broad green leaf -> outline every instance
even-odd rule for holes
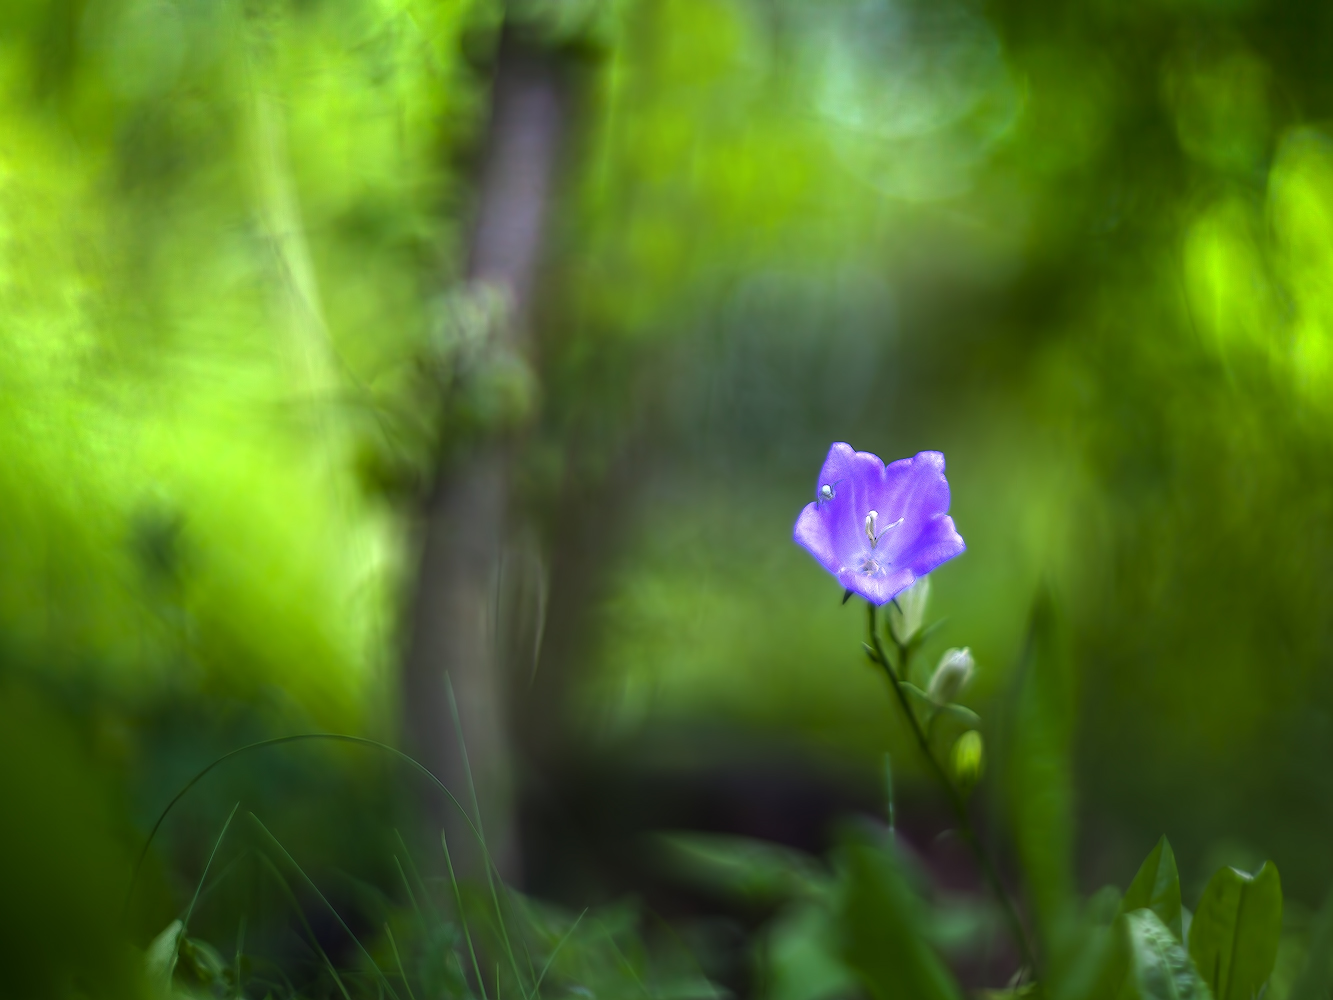
[[[1048,958],[1048,977],[1057,985],[1065,960],[1072,956],[1077,911],[1073,857],[1073,790],[1070,750],[1075,702],[1071,663],[1059,617],[1048,592],[1043,589],[1034,601],[1024,655],[1017,673],[1013,717],[1008,721],[1007,746],[1001,753],[1015,839],[1027,884],[1042,947]]]
[[[1153,910],[1144,908],[1127,914],[1125,918],[1132,961],[1132,989],[1136,1000],[1212,1000],[1208,987],[1200,977],[1183,946]]]
[[[1096,926],[1110,926],[1122,912],[1121,902],[1122,896],[1119,890],[1113,885],[1106,885],[1092,894],[1088,899],[1083,909],[1085,920]]]
[[[961,1000],[961,990],[925,937],[927,915],[923,901],[914,895],[890,846],[872,842],[866,835],[856,835],[844,846],[845,878],[839,916],[844,959],[876,1000]]]
[[[1189,953],[1218,1000],[1251,1000],[1258,995],[1273,970],[1280,940],[1282,913],[1282,892],[1277,868],[1270,862],[1265,862],[1254,876],[1228,867],[1220,870],[1212,877],[1194,914],[1189,937]]]
[[[1311,928],[1308,949],[1308,955],[1305,966],[1293,984],[1287,1000],[1327,1000],[1333,984],[1333,890],[1330,890]]]
[[[1111,924],[1104,924],[1086,920],[1081,933],[1070,944],[1058,978],[1048,993],[1052,1000],[1120,1000],[1129,978],[1130,962],[1127,932],[1124,917],[1117,917]]]
[[[1173,851],[1164,835],[1145,860],[1125,894],[1119,912],[1128,913],[1144,908],[1151,909],[1178,940],[1183,942],[1181,893],[1178,873]]]
[[[858,990],[856,979],[841,958],[835,914],[820,903],[803,901],[787,906],[766,929],[762,945],[764,976],[762,995],[768,1000],[819,1000],[826,997],[844,997],[854,995]]]
[[[150,944],[145,955],[145,977],[153,993],[163,998],[171,994],[172,979],[178,960],[180,939],[183,929],[183,923],[178,919],[172,921]]]

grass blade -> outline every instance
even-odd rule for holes
[[[585,908],[564,935],[559,940],[547,960],[533,987],[533,994],[537,995],[548,971],[566,942],[572,937],[589,909]]]
[[[410,1000],[416,1000],[402,962],[401,956],[390,926],[388,922],[385,922],[384,927],[387,936],[391,946],[400,975],[408,992]]]
[[[398,996],[385,975],[368,951],[317,886],[254,813],[247,813],[252,820],[282,854],[288,863],[315,893],[369,962],[388,993],[397,1000]]]
[[[487,1000],[484,981],[481,973],[464,907],[460,888],[454,870],[447,842],[447,835],[442,830],[441,839],[451,884],[455,897],[459,920],[461,924],[476,978],[483,1000]]]
[[[182,928],[177,938],[178,944],[185,936],[192,915],[212,864],[239,806],[239,801],[237,800],[228,816],[210,853],[209,857],[182,922]]]

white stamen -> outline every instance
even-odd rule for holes
[[[865,525],[866,534],[873,547],[877,546],[878,542],[888,531],[901,525],[906,517],[901,517],[896,521],[877,532],[876,527],[877,511],[872,510],[867,514]]]

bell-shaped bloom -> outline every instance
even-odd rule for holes
[[[942,563],[962,553],[966,547],[948,514],[951,494],[944,473],[944,455],[930,450],[886,465],[872,453],[856,452],[847,443],[835,443],[830,449],[816,485],[816,499],[800,513],[794,529],[794,540],[808,550],[846,589],[882,606]]]

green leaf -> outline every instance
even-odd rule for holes
[[[1119,917],[1108,925],[1086,921],[1078,939],[1070,944],[1058,978],[1047,994],[1054,1000],[1120,1000],[1129,978],[1130,958],[1125,918]]]
[[[1034,601],[1025,649],[1017,676],[1013,717],[1008,720],[1006,745],[1001,754],[1015,840],[1027,883],[1038,932],[1049,963],[1047,978],[1057,983],[1063,973],[1063,965],[1074,955],[1077,907],[1073,857],[1073,786],[1071,756],[1072,723],[1075,710],[1074,685],[1065,632],[1048,591],[1041,590]]]
[[[1211,1000],[1209,989],[1201,978],[1182,945],[1154,911],[1146,908],[1126,914],[1126,922],[1133,968],[1132,985],[1136,1000]]]
[[[901,686],[907,696],[913,712],[919,723],[928,734],[932,750],[941,759],[945,759],[956,741],[964,732],[980,730],[982,721],[975,712],[964,706],[956,704],[941,705],[932,700],[927,693],[911,683],[902,682]]]
[[[939,708],[925,691],[910,682],[901,681],[901,687],[908,697],[908,701],[919,724],[925,727]]]
[[[839,915],[844,959],[876,1000],[961,1000],[961,990],[925,937],[927,918],[924,903],[913,893],[890,846],[873,842],[863,834],[854,835],[844,847],[845,879]]]
[[[170,996],[173,976],[177,964],[180,940],[183,930],[183,923],[178,919],[172,921],[150,944],[145,955],[145,968],[146,978],[153,993],[163,997]]]
[[[655,838],[663,852],[666,864],[676,874],[695,884],[719,890],[725,894],[758,901],[778,901],[797,896],[820,892],[830,884],[830,877],[814,858],[797,851],[770,843],[739,837],[682,832],[660,834]]]
[[[1330,890],[1310,930],[1307,961],[1288,995],[1288,1000],[1326,1000],[1333,985],[1333,890]]]
[[[819,1000],[826,997],[848,997],[858,992],[856,979],[843,961],[840,952],[835,915],[820,903],[801,901],[786,907],[765,930],[762,947],[764,977],[762,995],[768,1000]]]
[[[1280,940],[1282,913],[1282,892],[1277,868],[1270,862],[1266,862],[1253,876],[1230,867],[1219,870],[1210,881],[1194,915],[1189,936],[1189,952],[1203,977],[1219,1000],[1250,1000],[1257,996],[1273,970]]]
[[[1120,906],[1120,912],[1126,914],[1144,908],[1151,909],[1178,940],[1183,942],[1181,893],[1178,873],[1173,851],[1164,835],[1145,860],[1125,894]]]

